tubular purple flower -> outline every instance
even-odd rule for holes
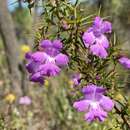
[[[67,65],[69,61],[68,56],[64,54],[60,53],[60,52],[62,48],[62,42],[59,40],[55,40],[52,42],[49,40],[43,40],[40,42],[40,46],[42,49],[42,51],[37,51],[33,53],[30,53],[26,54],[26,58],[29,62],[26,66],[27,69],[30,74],[30,81],[36,82],[40,82],[38,83],[43,84],[44,82],[44,78],[47,76],[55,76],[59,74],[61,70],[61,67]]]
[[[103,21],[100,17],[96,17],[93,23],[93,26],[91,27],[85,32],[84,33],[82,37],[85,45],[87,49],[88,48],[89,48],[91,53],[94,55],[95,55],[101,58],[106,58],[108,55],[107,50],[105,50],[109,48],[109,42],[107,38],[104,34],[105,33],[111,33],[111,28],[112,30],[111,23],[107,21]]]
[[[82,91],[84,95],[84,99],[83,99],[79,101],[74,102],[73,107],[75,108],[80,112],[86,112],[85,116],[85,120],[89,122],[91,122],[95,120],[96,119],[97,119],[102,122],[103,121],[104,121],[107,116],[107,112],[111,111],[114,106],[114,104],[112,100],[108,97],[103,95],[105,93],[105,89],[101,87],[91,84],[92,85],[89,85],[83,88]]]

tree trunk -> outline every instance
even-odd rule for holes
[[[8,65],[9,74],[10,76],[11,86],[13,89],[12,91],[16,93],[16,94],[20,96],[22,94],[21,89],[21,79],[20,72],[18,68],[19,64],[18,53],[19,52],[18,48],[17,39],[16,39],[14,27],[12,19],[10,14],[7,8],[7,1],[5,0],[0,0],[0,34],[1,34],[4,46],[7,59]]]

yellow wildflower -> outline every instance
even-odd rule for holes
[[[7,96],[6,94],[5,100],[10,103],[13,103],[15,101],[16,97],[14,94],[8,94]]]
[[[44,82],[44,86],[48,87],[49,85],[49,84],[48,80],[45,80]]]
[[[30,51],[30,47],[29,46],[24,44],[24,45],[21,46],[21,51],[24,53],[26,53]]]
[[[71,87],[74,83],[72,80],[69,80],[69,84]]]
[[[118,100],[123,101],[124,99],[124,98],[119,92],[116,96],[116,100]]]

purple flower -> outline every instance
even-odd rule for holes
[[[98,80],[100,80],[102,78],[98,75],[96,75],[95,79]]]
[[[30,98],[31,97],[25,96],[21,97],[19,100],[19,104],[24,105],[30,105],[32,102]]]
[[[102,122],[103,121],[104,121],[107,116],[107,112],[111,111],[114,106],[114,105],[113,101],[109,98],[110,97],[104,96],[105,90],[104,88],[96,86],[97,85],[90,84],[92,85],[89,85],[83,88],[82,91],[84,95],[84,99],[83,99],[79,101],[74,102],[73,107],[75,108],[80,112],[86,112],[85,116],[85,120],[89,122],[91,122],[95,120],[96,119],[97,119]]]
[[[122,64],[125,68],[130,69],[130,59],[129,59],[126,57],[120,57],[122,58],[118,58],[120,59],[118,60],[120,64]]]
[[[80,83],[81,78],[81,74],[77,73],[72,75],[71,82],[70,81],[71,85],[72,88],[78,86]]]
[[[105,33],[111,33],[112,27],[111,28],[111,23],[107,21],[103,21],[100,17],[96,17],[94,21],[93,26],[91,27],[85,32],[84,33],[82,37],[84,42],[85,46],[90,49],[90,52],[94,55],[99,56],[101,58],[105,58],[109,55],[108,54],[106,50],[108,47],[109,49],[109,42],[107,38],[104,34]]]
[[[55,76],[59,74],[61,70],[62,67],[67,65],[69,61],[68,56],[60,52],[62,48],[62,42],[59,40],[49,41],[51,40],[42,40],[40,44],[40,46],[42,49],[42,51],[37,51],[33,53],[27,53],[26,56],[27,61],[28,59],[28,64],[26,66],[27,69],[30,74],[30,81],[37,82],[41,83],[39,84],[44,84],[44,80],[45,76]]]

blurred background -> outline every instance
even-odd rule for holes
[[[71,81],[69,75],[65,71],[60,74],[60,76],[52,79],[47,79],[44,86],[37,85],[29,82],[27,73],[24,66],[25,64],[24,54],[32,49],[34,45],[34,39],[35,33],[37,29],[40,25],[40,15],[42,12],[43,7],[39,6],[42,4],[42,0],[36,0],[39,4],[30,10],[31,4],[29,4],[23,0],[1,0],[0,7],[0,100],[0,130],[110,130],[114,121],[115,123],[115,118],[112,118],[110,123],[108,120],[100,125],[96,122],[92,124],[88,124],[82,119],[83,115],[81,113],[77,113],[72,107],[73,100],[72,102],[73,93],[70,92],[71,86]],[[96,13],[101,6],[101,16],[107,16],[113,24],[113,29],[117,36],[118,42],[122,43],[122,49],[124,49],[128,55],[130,55],[129,50],[130,52],[130,0],[79,0],[79,3],[86,8],[86,14]],[[124,91],[129,93],[130,81],[130,72],[120,71],[120,76],[119,81],[121,85],[125,87]],[[68,1],[73,4],[75,3],[75,0]],[[113,128],[112,130],[121,130],[119,129]],[[116,98],[121,99],[120,95]],[[33,4],[33,0],[29,0],[32,2]]]

